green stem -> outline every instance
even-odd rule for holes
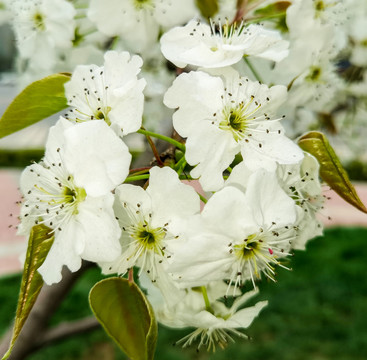
[[[198,192],[197,193],[199,196],[201,201],[205,204],[206,204],[208,200],[202,195]]]
[[[230,167],[228,167],[227,170],[230,174],[232,172],[232,168]]]
[[[134,181],[143,180],[149,179],[150,174],[146,174],[144,175],[130,176],[125,179],[125,182],[130,182]]]
[[[200,289],[203,295],[206,310],[212,314],[214,314],[214,312],[211,306],[208,296],[207,291],[205,286],[201,286]]]
[[[247,65],[248,66],[255,77],[260,83],[264,83],[263,82],[260,76],[254,67],[251,63],[247,58],[248,57],[244,57],[244,60]]]
[[[137,132],[141,134],[150,136],[167,142],[171,144],[182,151],[183,152],[185,152],[185,145],[169,137],[159,134],[143,129],[139,129]]]
[[[138,175],[147,173],[152,167],[150,166],[148,167],[144,167],[132,169],[129,170],[129,174],[131,174]]]
[[[182,180],[196,180],[198,179],[194,179],[189,175],[185,174],[183,175],[179,175],[179,179]]]
[[[120,36],[115,36],[112,41],[108,49],[110,50],[114,50],[116,47],[118,43],[120,38],[118,37]]]
[[[91,29],[86,31],[85,33],[81,34],[80,34],[83,38],[87,36],[97,32],[98,30],[94,28]]]
[[[184,169],[186,165],[186,160],[184,154],[181,159],[176,163],[174,168],[178,175],[182,175],[181,174]]]

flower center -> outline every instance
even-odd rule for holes
[[[153,3],[152,5],[152,0],[134,0],[134,5],[136,9],[140,10],[144,8],[152,7]]]
[[[312,81],[318,81],[321,75],[321,68],[316,66],[314,66],[310,68],[310,71],[306,78],[307,80]]]
[[[223,108],[222,115],[222,119],[219,124],[219,127],[221,130],[230,131],[237,142],[241,141],[245,137],[249,124],[252,120],[256,120],[256,116],[253,116],[262,105],[255,101],[253,96],[245,103],[242,101],[235,106],[232,104]],[[251,105],[255,102],[255,107]]]
[[[323,1],[317,1],[317,3],[316,1],[314,5],[316,10],[317,11],[323,11],[325,9],[325,5]]]
[[[68,204],[78,203],[82,201],[86,198],[86,193],[84,189],[76,187],[72,188],[67,186],[65,186],[63,190],[63,203]],[[77,209],[73,210],[77,212]]]
[[[239,245],[235,245],[234,248],[236,255],[241,259],[243,259],[247,261],[251,261],[252,260],[256,262],[256,256],[262,249],[262,244],[263,240],[259,239],[257,234],[251,234],[251,235],[244,239],[244,243]]]
[[[35,184],[26,194],[26,202],[29,203],[25,206],[32,208],[32,214],[36,219],[34,224],[44,224],[55,230],[61,231],[64,224],[66,224],[72,216],[78,214],[78,207],[79,203],[83,202],[87,196],[86,191],[82,188],[76,187],[73,181],[73,177],[62,174],[62,163],[56,164],[56,163],[48,168],[51,172],[50,176],[40,177],[39,183]],[[28,213],[23,216],[31,215]],[[31,172],[35,172],[32,168]]]
[[[212,36],[216,39],[217,47],[212,47],[211,51],[216,51],[221,45],[226,44],[230,45],[232,44],[236,44],[243,41],[243,35],[247,35],[247,30],[244,22],[229,24],[228,19],[223,25],[220,20],[216,23],[210,19],[210,25]]]
[[[160,227],[152,229],[146,221],[134,227],[131,236],[141,244],[139,245],[147,250],[153,251],[158,254],[164,255],[162,248],[162,241],[165,237],[166,234],[163,228]]]
[[[44,18],[42,14],[38,12],[34,14],[33,19],[35,26],[35,28],[41,31],[45,31],[46,28],[44,22]]]
[[[250,278],[255,288],[255,279],[260,278],[261,272],[271,280],[275,281],[275,264],[287,269],[289,269],[281,264],[278,258],[289,255],[290,243],[295,237],[295,231],[293,227],[286,226],[278,228],[274,222],[267,230],[259,227],[259,231],[251,234],[244,239],[233,244],[228,244],[229,249],[229,253],[234,255],[234,264],[230,278],[229,286],[227,291],[229,291],[231,285],[234,284],[234,289],[244,281]]]
[[[107,106],[107,107],[102,109],[101,107],[97,108],[97,109],[94,114],[94,118],[99,120],[103,120],[109,125],[111,125],[111,121],[109,119],[108,114],[111,110],[111,107]]]

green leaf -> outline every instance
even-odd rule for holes
[[[320,132],[312,131],[302,136],[298,141],[299,146],[305,151],[315,156],[320,164],[320,176],[332,189],[346,201],[363,212],[367,213],[367,209],[358,196],[354,187],[350,181],[347,173],[344,169],[341,163],[330,144],[325,135]]]
[[[255,15],[262,16],[269,16],[273,17],[274,16],[278,16],[284,13],[291,4],[291,2],[289,1],[277,1],[279,2],[272,3],[262,8],[255,10]]]
[[[132,360],[153,360],[157,336],[157,325],[152,307],[151,306],[142,292],[136,284],[123,278],[115,277],[102,280],[95,285],[90,291],[89,298],[91,308],[99,322],[101,323],[107,333]]]
[[[214,16],[218,11],[219,9],[218,4],[218,0],[196,0],[196,5],[200,12],[204,18],[210,18]]]
[[[67,101],[64,92],[64,83],[70,80],[70,74],[66,73],[58,73],[34,82],[25,88],[13,101],[6,110],[0,120],[0,138],[4,137],[46,118],[58,112],[67,107]]]
[[[15,343],[24,324],[36,300],[43,285],[43,281],[42,277],[37,270],[43,263],[52,245],[55,236],[49,232],[52,230],[44,225],[37,225],[32,228],[29,239],[25,263],[22,278],[21,286],[18,301],[12,339],[7,353],[3,356],[2,360],[6,360],[10,355]]]
[[[283,32],[287,32],[288,30],[286,19],[286,12],[287,8],[291,5],[291,1],[280,1],[273,3],[266,6],[258,9],[254,11],[255,16],[254,20],[259,21],[266,21],[266,20],[275,22],[275,28]]]

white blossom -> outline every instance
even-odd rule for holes
[[[299,209],[296,223],[297,231],[297,235],[292,243],[292,248],[304,251],[307,241],[317,236],[322,235],[323,229],[322,222],[316,216],[323,207],[324,199],[319,178],[319,162],[311,155],[305,152],[305,156],[300,164],[292,165],[280,165],[277,170],[280,185],[288,195],[293,198]]]
[[[15,0],[11,2],[11,9],[14,14],[14,20],[13,24],[19,51],[22,58],[30,59],[32,62],[36,63],[39,68],[46,69],[50,69],[55,63],[57,59],[58,50],[72,47],[72,42],[74,38],[74,33],[75,27],[74,20],[75,10],[72,4],[65,0]]]
[[[148,50],[158,39],[159,31],[161,27],[171,27],[185,22],[193,17],[196,12],[193,0],[106,0],[102,1],[98,0],[92,0],[88,12],[88,16],[96,25],[99,31],[109,36],[121,36],[130,50],[140,53]]]
[[[169,249],[169,243],[174,239],[180,239],[187,218],[200,211],[200,200],[192,187],[183,183],[179,180],[176,172],[168,167],[161,168],[155,167],[150,170],[149,186],[145,191],[141,187],[128,184],[123,184],[116,189],[115,213],[123,232],[120,239],[122,254],[113,263],[100,263],[104,273],[113,273],[124,274],[135,265],[141,268],[139,274],[146,272],[153,281],[157,281],[162,287],[170,281],[165,279],[167,275],[164,267],[169,261],[172,255]]]
[[[121,231],[112,209],[114,198],[111,191],[127,177],[131,157],[126,146],[103,121],[98,121],[75,125],[62,118],[58,122],[50,131],[46,147],[45,157],[41,163],[28,166],[22,174],[20,182],[21,190],[24,196],[21,213],[20,233],[26,235],[35,224],[44,224],[52,229],[55,239],[45,261],[39,270],[45,282],[49,284],[61,281],[61,271],[64,264],[72,271],[78,270],[82,259],[93,261],[113,261],[121,252],[119,241]]]
[[[142,67],[142,59],[136,55],[131,57],[128,52],[124,52],[108,51],[104,57],[105,61],[104,65],[100,67],[95,65],[79,65],[74,72],[70,81],[65,84],[65,92],[68,102],[71,108],[65,115],[66,118],[77,122],[81,122],[98,119],[103,120],[117,133],[123,136],[136,131],[141,127],[144,100],[143,90],[146,84],[145,80],[136,78]]]
[[[164,56],[178,67],[184,67],[188,64],[208,68],[215,68],[228,66],[237,63],[245,56],[254,56],[276,61],[280,61],[288,55],[288,42],[282,39],[279,33],[276,31],[264,29],[263,26],[254,24],[246,26],[244,23],[228,25],[228,20],[226,24],[211,22],[210,26],[197,20],[191,20],[188,24],[183,27],[177,27],[170,30],[161,37],[161,49]]]
[[[2,25],[8,23],[11,19],[12,15],[10,9],[10,0],[0,0],[0,25]]]
[[[350,34],[354,44],[352,51],[351,58],[352,63],[358,66],[365,67],[367,64],[367,15],[363,16],[359,16],[355,19],[351,25],[351,29]]]
[[[288,254],[296,234],[293,225],[296,220],[296,206],[294,202],[280,187],[277,181],[275,173],[259,170],[251,175],[247,182],[246,193],[234,186],[227,186],[217,192],[209,199],[200,216],[196,217],[187,231],[186,241],[173,241],[171,247],[174,254],[173,261],[169,268],[177,280],[183,287],[204,285],[211,281],[223,279],[228,279],[230,284],[239,286],[249,279],[254,283],[256,279],[261,277],[262,273],[273,281],[275,276],[275,265],[284,266],[280,260]]]
[[[251,170],[262,168],[269,170],[275,170],[277,163],[289,164],[298,162],[304,156],[300,148],[284,135],[283,129],[279,122],[280,118],[273,117],[277,107],[286,100],[286,88],[282,86],[274,86],[269,89],[266,85],[250,81],[231,69],[221,69],[222,76],[213,76],[203,72],[196,72],[184,73],[177,78],[164,97],[164,103],[171,108],[178,108],[173,117],[173,124],[175,129],[182,137],[187,138],[185,155],[188,163],[196,167],[190,172],[192,176],[199,179],[205,191],[220,189],[223,184],[222,172],[230,165],[237,153],[241,152],[244,161]]]
[[[239,330],[249,328],[254,319],[267,304],[267,301],[261,301],[252,306],[242,307],[246,302],[259,292],[256,290],[250,291],[236,298],[231,307],[229,308],[222,302],[217,300],[223,295],[219,292],[227,287],[223,281],[211,283],[206,289],[200,288],[188,289],[185,294],[181,296],[181,300],[174,306],[169,306],[165,303],[156,299],[152,299],[152,293],[159,296],[159,290],[151,288],[153,286],[148,287],[148,298],[152,303],[158,321],[168,327],[173,328],[179,328],[192,327],[196,328],[193,332],[176,342],[175,344],[185,347],[191,346],[198,339],[197,350],[206,347],[208,351],[215,351],[217,346],[224,349],[231,343],[235,342],[234,337],[247,338],[247,336]]]

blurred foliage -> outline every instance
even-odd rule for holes
[[[32,161],[38,162],[43,157],[44,153],[44,149],[24,150],[10,150],[0,149],[0,167],[16,167],[23,168],[29,165]]]
[[[367,164],[357,160],[353,160],[344,165],[344,167],[347,171],[350,179],[352,179],[356,181],[367,181]]]
[[[0,149],[0,168],[4,167],[11,168],[20,168],[22,169],[27,166],[34,162],[39,162],[43,158],[45,150],[44,149],[18,150],[14,150]],[[140,153],[136,151],[130,151],[130,152],[134,160],[139,157]]]
[[[297,251],[291,261],[292,271],[278,269],[277,283],[263,281],[260,285],[260,294],[254,301],[269,299],[269,304],[245,333],[251,337],[250,341],[238,340],[224,351],[218,350],[215,354],[207,353],[204,349],[197,353],[195,348],[183,349],[171,345],[190,331],[188,330],[171,330],[160,326],[159,331],[156,359],[165,360],[211,359],[216,360],[232,359],[261,360],[321,360],[325,359],[342,360],[361,360],[367,358],[367,323],[364,318],[367,313],[367,283],[364,278],[367,271],[367,229],[359,228],[337,228],[325,230],[325,235],[310,242],[306,252]],[[39,351],[28,358],[30,360],[47,360],[51,358],[60,360],[93,359],[116,360],[127,359],[100,329],[52,345]],[[98,268],[92,268],[81,278],[51,320],[51,324],[92,315],[88,305],[88,292],[93,285],[102,278]],[[0,279],[0,334],[4,332],[14,315],[20,281],[20,275]]]

